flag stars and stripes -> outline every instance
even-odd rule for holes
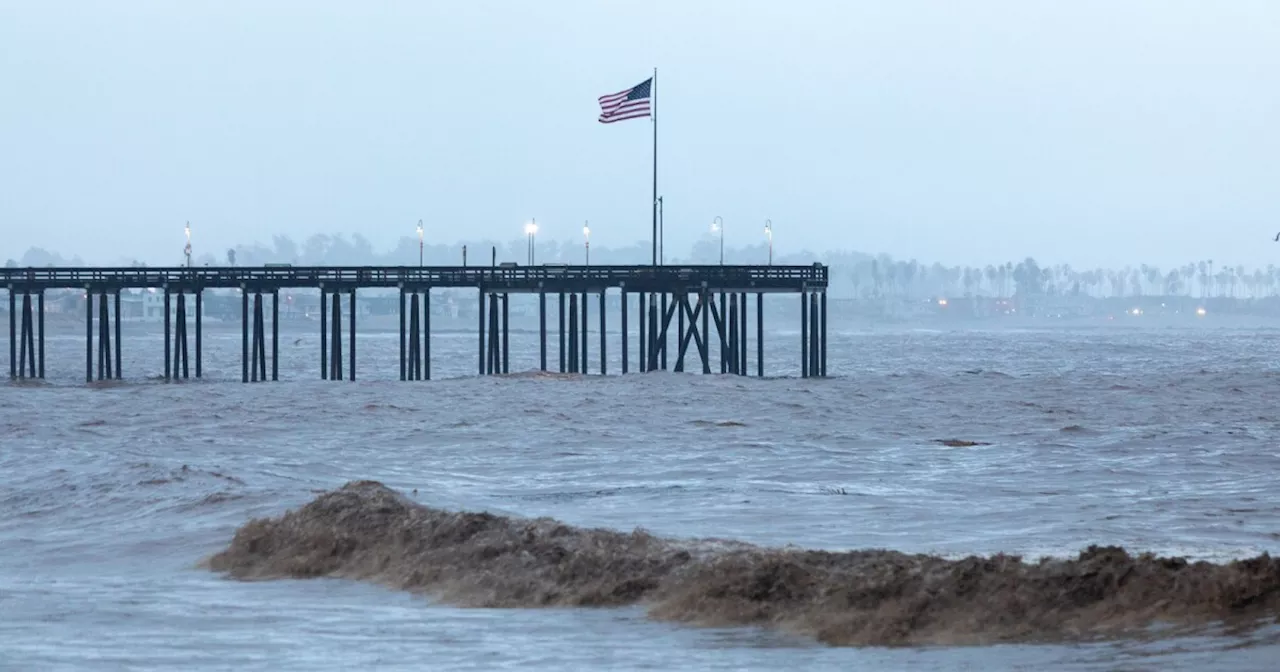
[[[652,77],[631,88],[612,94],[599,97],[601,112],[599,119],[599,123],[612,123],[629,119],[649,117],[651,113],[651,99]]]

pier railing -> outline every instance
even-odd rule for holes
[[[645,266],[596,265],[590,266],[548,265],[533,266],[428,266],[366,267],[362,266],[234,267],[88,267],[12,268],[0,269],[0,286],[26,291],[66,288],[118,288],[177,287],[194,289],[247,287],[310,288],[480,287],[512,291],[594,290],[624,287],[632,291],[663,291],[680,286],[730,290],[795,292],[805,289],[826,289],[829,269],[824,265],[794,266],[691,265]]]

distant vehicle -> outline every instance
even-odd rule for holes
[[[500,262],[499,265],[500,268],[515,268],[519,265],[515,262],[506,261],[504,262]]]
[[[264,267],[269,268],[290,268],[292,264],[288,263],[264,263]]]
[[[557,262],[553,263],[549,262],[544,262],[542,266],[546,267],[566,268],[570,265],[566,263]]]

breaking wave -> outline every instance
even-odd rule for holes
[[[979,644],[1018,641],[1061,641],[1153,633],[1150,626],[1165,625],[1160,634],[1171,635],[1224,621],[1246,629],[1280,613],[1280,562],[1265,554],[1225,565],[1127,553],[1123,548],[1091,546],[1073,559],[1044,559],[1032,564],[1004,554],[955,560],[883,550],[840,552],[768,548],[716,540],[681,541],[659,538],[640,530],[629,533],[571,527],[551,519],[517,519],[485,513],[452,512],[425,507],[374,481],[352,482],[278,518],[252,520],[238,530],[228,548],[205,561],[208,568],[241,579],[332,577],[373,581],[462,606],[487,607],[605,607],[644,603],[653,618],[704,625],[767,626],[810,636],[831,645]]]

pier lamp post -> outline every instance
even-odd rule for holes
[[[658,196],[659,241],[658,243],[659,251],[659,265],[665,265],[665,254],[664,250],[665,232],[663,205],[663,196]]]
[[[528,265],[533,266],[535,262],[535,237],[538,229],[535,218],[530,220],[525,226],[525,232],[527,236],[527,261]]]
[[[584,236],[585,265],[589,266],[589,239],[590,233],[589,222],[584,222],[583,232]]]
[[[770,219],[766,219],[764,230],[768,240],[768,265],[772,266],[772,227]]]
[[[723,221],[720,216],[716,216],[713,220],[711,227],[712,233],[718,233],[720,240],[720,265],[724,265],[724,232]]]
[[[185,226],[186,243],[184,248],[184,252],[186,260],[186,265],[189,269],[192,265],[191,229],[188,221]]]
[[[423,221],[421,218],[417,224],[417,233],[419,237],[419,266],[423,267],[424,249],[424,230]]]

